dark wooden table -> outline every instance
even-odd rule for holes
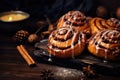
[[[31,80],[35,79],[36,80],[41,80],[41,71],[44,70],[49,70],[47,69],[55,70],[61,68],[60,66],[52,65],[44,63],[38,63],[36,60],[36,66],[32,67],[29,67],[26,63],[25,61],[19,53],[16,48],[16,44],[13,41],[11,36],[8,36],[4,34],[0,34],[0,80]],[[98,77],[92,78],[93,79],[88,78],[88,80],[120,80],[120,77],[117,76],[105,75],[100,74]],[[30,44],[26,45],[27,48],[30,53],[31,51],[31,55],[32,53],[34,50],[34,49],[33,45],[28,45]]]

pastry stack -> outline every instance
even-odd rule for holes
[[[60,58],[73,58],[79,55],[85,51],[86,46],[88,50],[88,51],[95,56],[103,59],[110,60],[119,60],[120,58],[120,21],[114,18],[111,18],[107,20],[97,17],[89,19],[81,12],[79,11],[69,11],[69,12],[62,16],[59,20],[57,25],[57,29],[52,32],[49,37],[47,47],[49,54],[51,54],[53,56]]]

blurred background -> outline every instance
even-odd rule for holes
[[[0,13],[8,11],[17,10],[24,11],[30,14],[30,16],[29,20],[25,23],[19,26],[30,26],[28,27],[23,27],[31,32],[34,32],[37,28],[36,21],[37,23],[40,19],[41,20],[45,19],[44,15],[48,15],[47,16],[50,20],[51,22],[55,22],[64,14],[71,10],[79,10],[85,14],[87,16],[95,17],[98,16],[106,19],[107,18],[114,17],[119,18],[116,16],[116,12],[117,10],[120,6],[120,0],[0,0]],[[1,25],[3,23],[0,23],[0,25],[1,26],[6,26],[4,25],[5,24]],[[0,32],[5,31],[3,28],[3,31],[0,27],[1,30]],[[119,11],[120,13],[120,10]]]
[[[20,10],[28,12],[33,16],[37,16],[42,17],[41,15],[46,14],[51,17],[54,18],[54,17],[58,17],[62,15],[70,10],[80,10],[86,14],[86,15],[90,15],[95,16],[96,10],[98,6],[102,6],[106,8],[108,12],[108,14],[112,12],[112,13],[116,11],[116,10],[120,5],[120,1],[118,0],[96,0],[98,1],[94,0],[10,0],[12,1],[8,0],[0,0],[0,12],[14,10]]]

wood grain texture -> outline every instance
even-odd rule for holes
[[[80,71],[75,69],[73,69],[62,67],[55,65],[47,64],[43,62],[39,63],[36,60],[37,64],[35,67],[28,67],[28,66],[17,50],[16,48],[16,44],[13,42],[11,37],[3,35],[0,35],[0,39],[1,37],[0,42],[0,80],[34,80],[32,79],[39,80],[43,80],[43,78],[41,76],[41,71],[48,70],[50,70],[56,74],[60,69],[61,71],[61,72],[65,70],[72,71],[74,74],[74,72],[79,73],[80,73]],[[120,77],[111,76],[111,78],[109,75],[107,76],[100,75],[102,76],[92,79],[87,78],[89,79],[87,80],[102,80],[106,79],[107,80],[109,79],[116,80],[120,79]],[[31,56],[34,49],[32,45],[26,45],[27,48],[30,53],[31,51]],[[65,77],[61,77],[61,78],[55,80],[63,80],[64,78]],[[74,79],[70,78],[73,80],[75,80],[75,77]],[[77,78],[76,76],[78,75],[75,75],[76,79]],[[68,80],[70,80],[69,78]],[[33,57],[34,59],[34,56]]]

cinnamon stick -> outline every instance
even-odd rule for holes
[[[17,46],[17,48],[19,52],[25,60],[29,66],[35,65],[35,62],[29,54],[28,52],[23,45],[19,45],[21,46]]]

